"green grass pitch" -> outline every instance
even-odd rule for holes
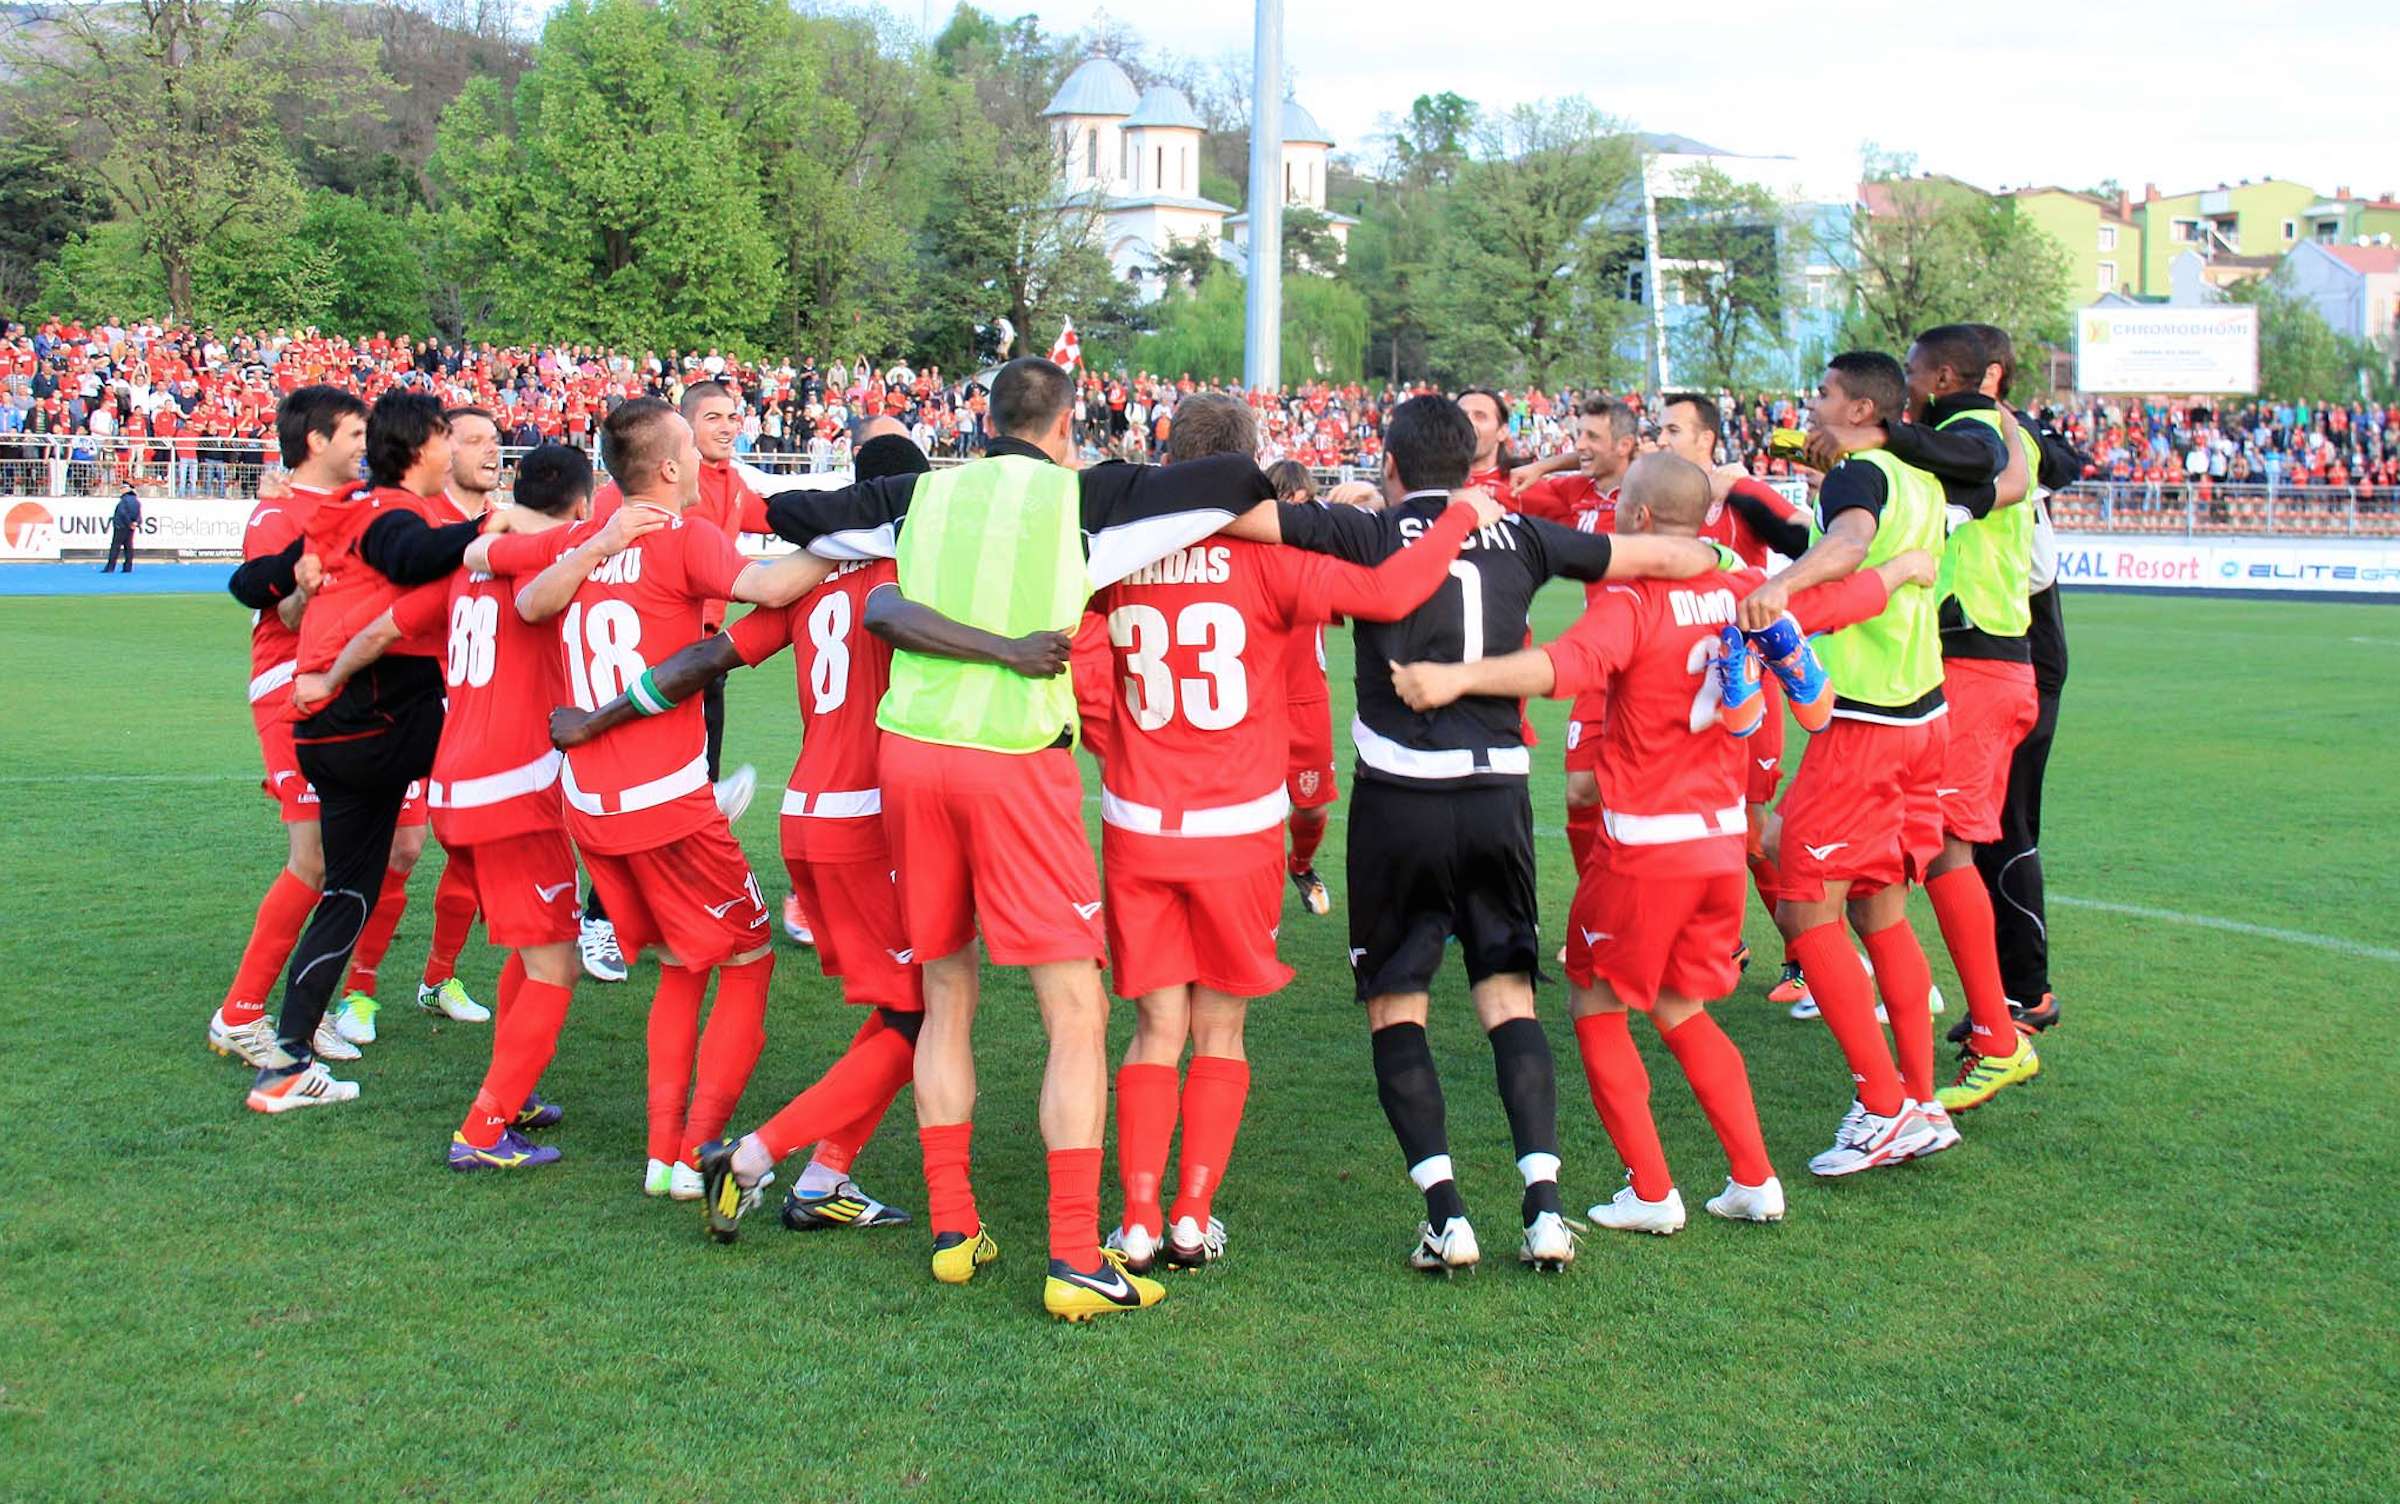
[[[2400,1445],[2400,1128],[2384,1056],[2400,964],[2392,608],[2078,596],[2067,603],[2075,659],[2049,791],[2047,865],[2054,909],[2064,1027],[2045,1039],[2046,1075],[1963,1120],[1965,1144],[1934,1162],[1821,1186],[1805,1173],[1848,1098],[1829,1037],[1761,1002],[1776,946],[1762,914],[1748,928],[1761,962],[1719,1014],[1746,1053],[1791,1210],[1780,1228],[1695,1223],[1672,1240],[1592,1234],[1563,1278],[1514,1266],[1515,1177],[1485,1049],[1454,974],[1439,986],[1434,1031],[1464,1190],[1492,1257],[1474,1277],[1433,1283],[1400,1263],[1420,1211],[1378,1109],[1344,963],[1340,824],[1326,856],[1336,916],[1286,915],[1295,985],[1253,1015],[1253,1101],[1220,1206],[1233,1252],[1150,1314],[1069,1329],[1040,1315],[1043,1188],[1033,1105],[1042,1044],[1021,979],[991,977],[980,1034],[977,1191],[1005,1256],[963,1290],[930,1282],[921,1232],[787,1234],[767,1215],[732,1249],[705,1245],[696,1208],[641,1198],[641,1028],[649,981],[580,989],[546,1092],[568,1106],[560,1168],[522,1178],[448,1176],[441,1151],[486,1058],[487,1034],[404,1006],[429,925],[430,853],[385,974],[389,1008],[355,1107],[271,1121],[241,1110],[242,1071],[202,1050],[201,1033],[282,847],[242,706],[245,615],[224,598],[0,600],[1,1045],[7,1150],[0,1218],[0,1498],[923,1499],[2362,1498],[2387,1488]],[[856,1024],[807,956],[785,949],[747,1123],[814,1077]],[[1620,1172],[1584,1092],[1558,988],[1547,988],[1572,1212],[1609,1193]],[[778,786],[794,749],[793,684],[782,661],[735,680],[730,751]],[[1642,1028],[1664,1138],[1694,1212],[1724,1166],[1670,1058]],[[1546,931],[1565,923],[1556,704],[1535,711]],[[871,1190],[923,1208],[907,1101],[858,1166]],[[779,890],[771,794],[740,828],[770,894]],[[477,937],[461,973],[483,995],[501,959]],[[1540,603],[1544,637],[1573,609],[1563,588]],[[1920,903],[1938,981],[1960,995]]]

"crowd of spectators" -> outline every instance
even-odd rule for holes
[[[309,382],[332,381],[372,398],[393,385],[420,385],[451,405],[479,405],[498,415],[505,443],[516,448],[554,440],[590,444],[609,409],[632,395],[675,397],[693,380],[728,380],[745,399],[739,453],[768,470],[845,468],[853,429],[871,415],[897,416],[935,457],[979,453],[985,436],[985,391],[971,379],[903,360],[880,364],[861,356],[753,362],[713,350],[630,353],[585,346],[502,347],[387,336],[352,340],[308,329],[234,333],[136,323],[53,322],[0,328],[0,491],[97,494],[129,487],[180,495],[247,495],[270,452],[274,407],[282,394]],[[2101,399],[2047,411],[2090,458],[2095,492],[2136,508],[2177,509],[2259,489],[2323,488],[2389,507],[2400,493],[2400,404],[2132,402]],[[1315,382],[1244,394],[1261,415],[1262,463],[1289,458],[1323,471],[1374,472],[1385,411],[1423,387]],[[1145,459],[1161,451],[1176,403],[1192,391],[1236,389],[1180,377],[1081,371],[1076,430],[1087,456]],[[1581,403],[1600,392],[1574,387],[1509,392],[1511,458],[1518,463],[1570,449]],[[1774,427],[1800,424],[1803,398],[1720,395],[1731,453],[1765,476],[1789,469],[1765,450]],[[1656,419],[1660,394],[1611,392]]]

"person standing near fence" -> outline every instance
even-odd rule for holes
[[[115,571],[119,557],[123,559],[122,572],[130,574],[133,567],[133,537],[142,520],[142,509],[137,493],[128,486],[117,501],[111,520],[111,540],[101,573]]]

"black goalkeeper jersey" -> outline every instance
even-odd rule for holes
[[[1595,582],[1607,573],[1613,549],[1607,534],[1583,533],[1537,519],[1510,515],[1469,535],[1443,584],[1426,603],[1393,623],[1354,623],[1356,716],[1352,727],[1360,777],[1417,786],[1457,787],[1522,782],[1530,772],[1530,754],[1522,739],[1522,703],[1512,699],[1473,695],[1429,712],[1412,711],[1398,698],[1388,665],[1418,661],[1461,662],[1515,652],[1525,645],[1531,600],[1543,584],[1556,577]],[[1278,512],[1285,542],[1373,567],[1418,537],[1449,504],[1447,491],[1417,491],[1384,512],[1345,507],[1286,506]]]

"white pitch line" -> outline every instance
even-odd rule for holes
[[[223,782],[260,782],[252,775],[216,773],[160,773],[138,774],[88,773],[57,773],[53,774],[18,774],[0,775],[0,785],[37,785],[67,783],[132,784],[154,783],[171,784],[203,784]]]
[[[2053,893],[2047,895],[2046,903],[2225,932],[2307,946],[2362,959],[2400,963],[2400,950],[2340,937],[2255,924],[2226,918]]]

